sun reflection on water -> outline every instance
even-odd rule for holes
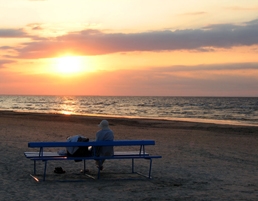
[[[78,101],[75,101],[77,100],[71,97],[63,97],[62,99],[62,103],[60,105],[60,113],[62,114],[69,115],[76,114],[76,112],[78,109]]]
[[[68,111],[67,111],[62,111],[59,113],[66,115],[71,115],[75,113]]]

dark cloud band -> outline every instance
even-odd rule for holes
[[[229,48],[237,46],[250,46],[258,44],[258,19],[244,23],[240,25],[230,24],[223,24],[211,25],[198,29],[174,30],[151,31],[138,33],[107,33],[97,30],[85,30],[78,32],[71,32],[65,35],[54,38],[48,38],[30,37],[36,41],[28,43],[24,43],[22,48],[16,49],[18,53],[18,57],[25,58],[32,58],[53,57],[63,52],[72,52],[79,55],[95,55],[108,54],[120,52],[143,51],[163,51],[186,50],[207,51],[211,51],[215,48]],[[29,37],[21,30],[0,30],[0,36],[5,37]]]

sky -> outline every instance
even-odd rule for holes
[[[187,0],[183,1],[173,0],[40,0],[0,0],[0,94],[5,95],[79,95],[116,96],[247,96],[258,97],[258,0]]]

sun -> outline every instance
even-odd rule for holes
[[[74,74],[82,72],[83,68],[82,59],[80,57],[76,56],[64,56],[66,57],[61,57],[57,58],[56,68],[56,72],[62,74],[66,74],[66,75],[70,74]]]

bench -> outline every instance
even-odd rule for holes
[[[63,160],[61,161],[70,160],[79,160],[83,161],[84,165],[84,173],[86,170],[86,160],[95,160],[99,161],[105,159],[105,160],[122,159],[132,159],[132,173],[136,173],[142,175],[141,173],[135,172],[134,167],[134,159],[144,159],[149,160],[149,169],[147,178],[151,179],[152,159],[155,158],[161,158],[161,156],[151,155],[145,151],[145,146],[151,145],[155,145],[155,140],[118,140],[116,141],[100,141],[78,142],[29,142],[27,147],[34,148],[39,148],[39,152],[24,152],[25,157],[33,161],[34,161],[34,176],[36,173],[36,161],[42,161],[45,163],[43,177],[43,181],[45,181],[46,175],[47,166],[47,162],[53,160]],[[92,156],[79,157],[60,155],[56,152],[44,152],[44,148],[51,148],[55,147],[55,148],[78,147],[83,147],[85,146],[92,147]],[[116,147],[125,146],[138,146],[139,149],[136,151],[115,151],[113,156],[100,156],[102,157],[96,155],[96,147],[100,147],[102,146],[112,146]],[[98,170],[97,178],[100,179],[100,168]]]

